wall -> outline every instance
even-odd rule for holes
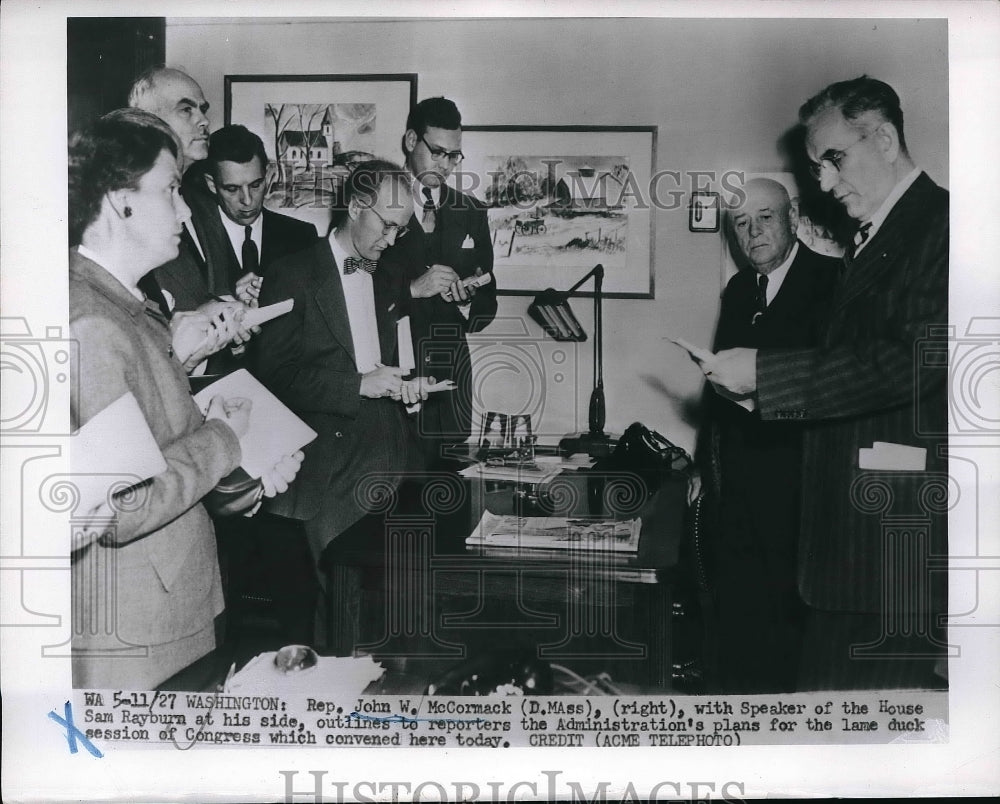
[[[795,122],[798,105],[828,83],[867,73],[892,83],[902,98],[911,153],[936,181],[948,186],[948,70],[946,22],[938,20],[657,20],[291,21],[167,20],[167,63],[185,68],[199,80],[213,109],[213,124],[222,125],[224,74],[417,72],[419,97],[443,94],[457,101],[467,124],[531,124],[658,125],[658,169],[677,171],[781,168],[777,139]],[[717,235],[688,233],[686,210],[659,210],[655,220],[655,300],[608,300],[605,304],[605,382],[607,387],[608,429],[618,431],[639,419],[689,449],[693,443],[701,375],[685,356],[661,338],[668,332],[707,345],[713,336],[720,290],[721,242]],[[592,359],[589,342],[567,361],[547,370],[544,388],[495,365],[483,365],[487,406],[506,410],[542,399],[541,431],[552,434],[585,427]],[[493,340],[524,325],[533,341],[541,331],[523,315],[528,299],[502,297],[499,321],[484,334]],[[588,300],[580,299],[573,306],[583,322],[591,322]],[[538,344],[546,361],[554,357],[551,344]]]

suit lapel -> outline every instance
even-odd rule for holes
[[[334,259],[328,241],[324,239],[315,250],[317,258],[316,271],[325,279],[316,290],[315,298],[318,306],[332,334],[351,358],[356,367],[357,363],[344,292],[339,269]]]
[[[920,205],[926,188],[923,181],[930,181],[925,173],[921,173],[898,201],[877,231],[857,257],[845,257],[845,279],[835,302],[834,311],[840,310],[878,281],[896,262],[895,256],[903,249],[905,239],[910,233],[905,221],[912,216],[913,210]]]

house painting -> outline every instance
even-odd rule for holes
[[[341,151],[340,142],[336,140],[329,106],[323,116],[319,129],[306,131],[291,129],[284,130],[278,139],[279,152],[284,160],[299,168],[330,166],[334,164],[335,158]]]
[[[568,209],[620,209],[623,205],[624,177],[627,173],[627,166],[617,164],[612,171],[599,171],[589,165],[583,165],[575,169],[566,171],[563,176],[557,179],[555,175],[556,163],[549,162],[546,189],[551,188],[552,206]]]

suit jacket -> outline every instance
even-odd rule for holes
[[[714,350],[737,347],[757,348],[814,347],[818,344],[840,265],[837,259],[817,254],[800,242],[797,254],[789,268],[778,292],[754,324],[757,308],[757,273],[746,268],[730,279],[723,296]],[[708,385],[706,432],[710,440],[711,476],[722,495],[732,490],[738,498],[751,494],[768,511],[796,506],[800,475],[801,426],[799,422],[766,420],[720,397]],[[771,522],[786,519],[776,515]]]
[[[220,217],[221,211],[213,197],[211,205],[198,201],[192,208],[192,217],[208,262],[212,267],[213,283],[224,288],[226,293],[233,293],[238,279],[245,273]],[[266,209],[262,210],[262,225],[259,275],[267,276],[268,268],[279,259],[309,246],[318,238],[314,225]]]
[[[75,600],[85,602],[74,608],[73,650],[99,653],[73,660],[76,686],[150,689],[198,658],[182,640],[211,626],[223,603],[213,526],[200,500],[240,462],[239,440],[228,426],[218,421],[206,422],[191,398],[184,369],[172,355],[169,327],[155,304],[138,302],[111,274],[73,250],[70,255],[70,330],[79,347],[79,370],[72,374],[71,416],[74,428],[84,424],[128,390],[135,397],[169,468],[140,487],[133,504],[123,505],[115,524],[117,546],[110,547],[94,542],[74,553],[72,567]],[[99,655],[102,649],[121,648],[123,643],[164,647],[155,661]],[[93,601],[114,601],[115,633],[106,633],[107,625],[86,604]]]
[[[359,483],[365,475],[376,474],[394,480],[411,466],[413,429],[402,404],[389,399],[372,399],[360,397],[361,375],[358,370],[340,273],[326,237],[308,248],[274,263],[270,280],[262,285],[261,305],[293,298],[293,311],[266,324],[257,339],[255,355],[257,377],[319,434],[305,449],[305,460],[289,491],[273,499],[270,508],[275,514],[308,521],[324,510],[323,544],[312,544],[317,556],[327,542],[367,513]],[[376,272],[374,281],[376,312],[383,363],[390,366],[396,362],[396,328],[401,292],[399,284]]]
[[[472,369],[466,334],[480,331],[492,322],[497,310],[496,285],[492,283],[476,290],[467,320],[455,304],[444,301],[439,295],[410,301],[411,328],[418,375],[455,380],[457,387],[452,393],[434,395],[424,403],[418,417],[418,428],[421,436],[457,442],[466,440],[470,435],[472,423]],[[463,278],[474,275],[478,267],[484,273],[493,271],[493,249],[486,210],[479,200],[444,185],[442,191],[435,230],[432,234],[425,233],[418,220],[419,209],[409,223],[410,232],[382,255],[380,269],[402,274],[405,288],[434,264],[449,265]]]
[[[185,230],[181,240],[178,256],[152,272],[159,287],[169,293],[174,301],[174,310],[181,311],[195,310],[216,295],[228,293],[225,266],[212,259],[210,254],[203,255]],[[182,196],[192,212],[192,218],[188,223],[194,230],[203,251],[215,236],[210,228],[211,219],[207,211],[217,206],[215,199],[204,184],[203,171],[201,165],[194,165],[185,173],[182,183]],[[215,214],[217,227],[221,230],[222,225]]]
[[[944,557],[947,552],[946,516],[947,482],[945,457],[947,366],[921,357],[929,351],[946,352],[949,225],[949,195],[921,173],[855,260],[848,257],[832,303],[829,320],[819,348],[758,351],[757,361],[757,400],[763,419],[791,419],[810,423],[804,438],[802,537],[799,562],[799,588],[807,604],[833,611],[880,613],[894,616],[902,611],[942,611],[946,601],[944,572],[928,572],[923,563],[929,553]],[[859,470],[859,449],[883,441],[927,448],[927,471],[900,472]],[[902,544],[914,551],[908,558],[900,552]],[[885,599],[892,600],[893,610],[885,609]]]

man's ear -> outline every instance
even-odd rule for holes
[[[793,202],[789,204],[788,216],[789,226],[794,237],[798,231],[799,217],[798,204]]]
[[[893,124],[885,121],[878,126],[873,133],[873,136],[876,140],[880,149],[885,156],[888,162],[894,163],[898,157],[900,152],[898,132]]]
[[[115,212],[119,218],[131,217],[131,207],[129,194],[129,190],[124,188],[107,192],[105,196],[109,204]]]
[[[348,217],[353,221],[357,221],[360,215],[361,207],[356,198],[355,198],[350,201],[347,209]]]
[[[214,196],[218,195],[214,177],[209,171],[204,174],[204,182],[206,186],[210,193]]]
[[[403,139],[404,149],[408,155],[415,149],[418,139],[419,139],[416,133],[413,129],[408,129],[405,133]]]

